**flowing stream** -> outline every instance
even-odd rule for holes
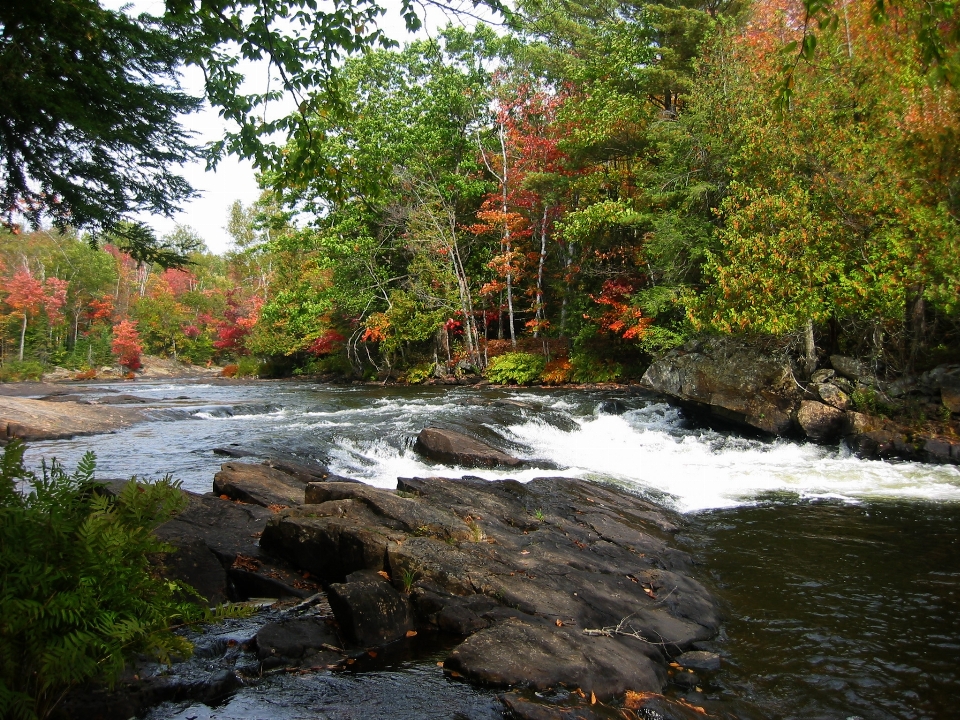
[[[727,623],[714,648],[723,655],[724,667],[702,693],[724,702],[734,714],[754,707],[763,717],[883,720],[957,718],[960,698],[960,473],[956,467],[859,460],[842,448],[751,438],[704,428],[661,399],[644,394],[573,390],[494,390],[318,385],[304,382],[202,383],[176,381],[125,386],[122,391],[148,399],[152,421],[113,434],[32,444],[28,456],[32,464],[54,456],[71,468],[88,448],[98,455],[98,476],[106,478],[175,476],[191,491],[207,492],[223,458],[212,451],[222,447],[263,457],[279,452],[319,461],[335,472],[381,487],[395,488],[396,478],[427,475],[532,478],[545,475],[562,475],[616,483],[684,512],[687,522],[679,540],[700,560],[699,574],[723,602]],[[219,708],[168,705],[154,710],[150,718],[366,718],[499,717],[492,693],[443,678],[432,657],[402,660],[366,675],[285,679],[243,690]],[[507,472],[467,470],[424,462],[411,450],[414,437],[427,424],[464,430],[531,462],[531,468]],[[615,415],[600,411],[611,400],[621,401]]]

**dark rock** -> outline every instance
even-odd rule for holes
[[[398,522],[406,532],[440,538],[446,540],[469,540],[472,536],[472,531],[460,518],[444,510],[406,498],[402,498],[393,493],[359,483],[323,482],[325,483],[312,483],[307,486],[305,497],[307,504],[320,504],[332,501],[354,499],[362,502],[377,514]]]
[[[117,394],[113,395],[108,395],[97,398],[95,402],[97,404],[105,405],[128,404],[143,404],[148,403],[146,399],[141,397],[129,394]]]
[[[812,439],[822,441],[831,439],[840,436],[844,428],[845,416],[843,411],[831,406],[819,402],[806,400],[801,402],[797,415],[797,420],[806,435]]]
[[[268,507],[273,506],[289,507],[303,504],[305,484],[288,474],[264,465],[229,462],[223,464],[220,471],[215,475],[213,489],[216,494],[225,495],[232,499]]]
[[[823,368],[815,371],[810,377],[810,382],[816,384],[828,382],[834,377],[835,371],[827,368]]]
[[[598,408],[598,412],[602,414],[621,415],[628,410],[627,406],[621,401],[616,399],[609,399],[603,401]]]
[[[346,640],[360,646],[371,646],[384,644],[403,637],[414,629],[413,614],[409,599],[399,594],[385,579],[375,577],[356,580],[345,583],[334,583],[329,586],[328,598],[341,631]]]
[[[395,618],[416,618],[417,627],[470,636],[449,666],[469,679],[481,681],[594,687],[605,698],[624,689],[661,689],[666,679],[666,658],[714,636],[719,625],[718,607],[708,592],[689,576],[689,557],[670,546],[680,518],[641,498],[612,487],[565,478],[542,478],[526,483],[477,479],[407,478],[397,483],[402,496],[366,486],[342,483],[311,483],[307,497],[320,502],[282,511],[269,520],[261,542],[263,548],[336,585],[330,598],[342,628],[360,643],[382,643],[391,633],[380,629],[375,638],[360,635],[367,622],[351,621],[351,613],[377,593],[386,593],[394,604],[402,600],[392,621],[379,623],[387,628],[407,627]],[[383,603],[369,612],[383,615]]]
[[[349,573],[362,569],[383,570],[386,566],[386,552],[388,543],[399,541],[405,536],[401,523],[378,516],[363,501],[348,499],[301,507],[281,512],[268,521],[260,545],[267,551],[284,558],[326,582],[342,582]]]
[[[536,621],[509,619],[472,635],[454,650],[444,664],[445,669],[457,671],[469,679],[489,685],[526,687],[541,691],[562,684],[568,687],[578,687],[606,701],[629,690],[662,690],[666,683],[666,674],[661,664],[650,658],[658,651],[642,641],[630,638],[598,637],[584,637],[581,629],[570,629]]]
[[[359,483],[360,481],[336,475],[330,472],[328,468],[318,464],[292,460],[284,458],[270,458],[264,464],[290,476],[299,482],[305,484],[312,482],[342,482]]]
[[[186,570],[177,567],[177,554],[168,555],[165,564],[173,564],[170,576],[188,582],[213,601],[208,592],[214,588],[219,588],[224,570],[229,581],[227,588],[228,599],[237,600],[252,596],[259,597],[305,596],[317,592],[316,584],[306,580],[279,561],[263,554],[257,542],[268,519],[274,516],[272,512],[257,505],[243,505],[210,496],[199,496],[187,493],[188,506],[182,513],[156,529],[159,538],[179,548],[192,548],[185,556]],[[197,568],[191,568],[191,558],[202,557],[198,542],[203,544],[220,563],[219,571],[203,560],[196,560]]]
[[[489,626],[490,622],[463,605],[451,603],[445,606],[437,615],[437,624],[440,630],[455,635],[467,636]]]
[[[952,413],[960,413],[960,386],[942,386],[940,390],[941,394],[941,404]]]
[[[943,438],[928,438],[924,440],[923,448],[923,452],[927,461],[942,463],[955,463],[957,455],[960,455],[960,443]]]
[[[499,699],[509,711],[512,717],[518,720],[600,720],[600,716],[587,704],[578,702],[576,697],[567,698],[573,702],[558,704],[545,704],[522,697],[518,692],[500,694]]]
[[[226,571],[215,554],[199,539],[192,539],[180,543],[173,552],[165,554],[162,560],[162,572],[165,577],[182,581],[196,590],[206,601],[209,606],[217,605],[227,602],[229,598],[228,579]]]
[[[673,684],[685,690],[693,690],[699,685],[700,679],[694,672],[681,670],[675,672],[670,679]]]
[[[825,383],[815,384],[811,383],[811,387],[815,390],[820,399],[826,404],[841,410],[847,410],[850,406],[850,397],[838,387],[830,383]]]
[[[220,456],[236,458],[249,457],[254,454],[248,450],[239,448],[225,447],[219,447],[212,450],[213,454]]]
[[[340,648],[342,644],[336,632],[324,619],[315,617],[305,617],[303,618],[291,618],[264,625],[256,635],[256,645],[258,658],[262,661],[270,657],[280,657],[288,661],[301,658],[329,648]]]
[[[678,664],[685,668],[710,672],[719,670],[721,662],[720,657],[717,653],[695,650],[684,653],[674,659]]]
[[[424,456],[436,461],[468,467],[493,467],[500,466],[515,467],[521,465],[522,461],[499,451],[494,448],[471,437],[455,431],[433,427],[428,427],[420,432],[414,446],[415,451]]]
[[[146,709],[164,702],[194,701],[214,705],[242,686],[242,682],[233,670],[224,669],[216,672],[195,675],[188,679],[177,677],[156,676],[130,682],[121,682],[112,690],[102,686],[83,686],[71,691],[55,711],[53,717],[68,720],[79,718],[102,720],[127,720],[142,714]]]
[[[851,380],[855,381],[870,375],[868,368],[858,360],[846,356],[838,355],[834,355],[830,356],[830,364],[837,373]]]
[[[789,361],[777,359],[760,350],[728,337],[716,337],[701,341],[699,351],[685,354],[680,351],[673,351],[650,365],[641,382],[651,389],[681,401],[706,408],[720,418],[749,426],[770,434],[786,434],[793,428],[792,415],[802,395],[794,379],[793,368]]]

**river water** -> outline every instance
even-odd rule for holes
[[[27,457],[34,463],[55,456],[69,467],[89,448],[98,457],[98,476],[105,478],[175,476],[188,490],[207,492],[223,458],[212,449],[226,447],[264,457],[274,453],[293,454],[380,487],[394,488],[397,477],[468,474],[526,480],[549,473],[620,484],[676,509],[687,519],[679,540],[700,560],[699,574],[723,602],[726,622],[716,647],[723,657],[723,668],[693,701],[713,698],[735,715],[753,708],[763,717],[834,720],[943,719],[960,717],[960,522],[960,471],[954,467],[859,460],[842,448],[751,438],[704,428],[661,399],[638,393],[571,390],[494,390],[317,385],[305,382],[201,383],[179,382],[126,385],[122,391],[148,399],[152,421],[113,434],[33,444]],[[416,658],[363,676],[281,681],[314,683],[293,692],[277,685],[245,689],[219,709],[171,706],[158,709],[150,718],[497,717],[492,694],[444,678],[431,658]],[[411,450],[416,433],[429,424],[464,430],[532,463],[520,472],[476,471],[425,463]],[[621,400],[622,415],[600,412],[603,402]],[[386,693],[395,698],[385,706],[370,699]],[[289,698],[281,713],[276,698]]]

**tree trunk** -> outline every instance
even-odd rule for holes
[[[533,336],[538,338],[540,325],[543,319],[543,279],[546,255],[547,226],[548,208],[545,204],[541,221],[540,236],[541,241],[536,288],[535,319],[536,323],[534,329]]]
[[[23,362],[24,355],[25,333],[27,326],[27,314],[28,313],[24,312],[22,325],[20,337],[19,354],[19,361]]]
[[[808,379],[816,369],[817,365],[817,350],[815,340],[813,319],[807,319],[805,327],[805,369]]]

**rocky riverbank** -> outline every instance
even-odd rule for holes
[[[191,497],[188,509],[157,532],[179,549],[164,560],[165,572],[193,584],[211,603],[265,596],[294,598],[298,611],[277,616],[218,652],[221,666],[192,681],[158,680],[147,672],[122,684],[114,707],[125,717],[163,699],[220,697],[277,669],[325,674],[361,669],[369,660],[440,636],[453,640],[441,668],[448,677],[503,689],[504,708],[518,718],[645,717],[644,707],[664,718],[703,717],[701,707],[710,704],[699,685],[720,665],[709,644],[721,625],[716,600],[695,578],[691,559],[672,541],[682,518],[623,489],[569,478],[542,478],[525,483],[464,478],[404,478],[392,492],[330,475],[323,467],[280,458],[264,464],[226,462],[214,480],[214,493]],[[101,693],[76,693],[64,708],[72,713],[96,705],[98,716],[110,717],[111,702]],[[481,465],[483,446],[472,439],[463,450]],[[459,438],[447,433],[447,445],[455,445]]]
[[[960,464],[960,365],[943,365],[917,376],[904,376],[888,382],[877,377],[866,365],[852,358],[836,355],[829,357],[829,367],[821,367],[804,379],[789,357],[723,336],[692,341],[651,364],[641,384],[705,415],[770,435],[804,437],[814,442],[833,443],[842,440],[861,457]]]

